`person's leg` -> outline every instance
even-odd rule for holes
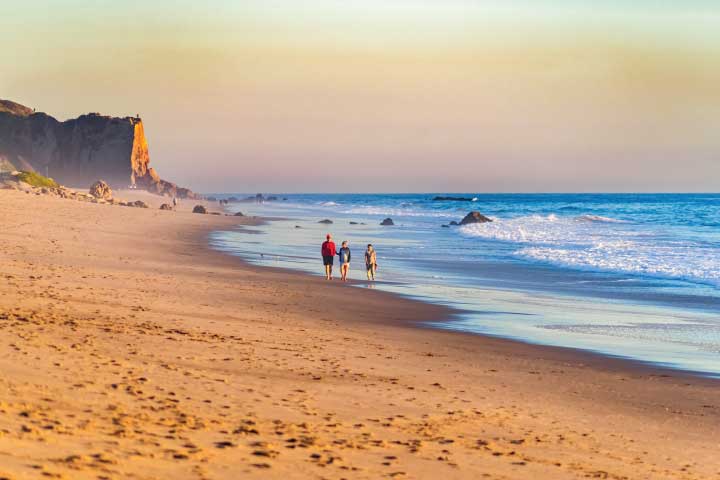
[[[325,265],[324,267],[325,269],[326,280],[329,280],[330,278],[330,272],[331,266],[326,264]]]
[[[372,266],[366,266],[367,276],[368,281],[371,281]]]

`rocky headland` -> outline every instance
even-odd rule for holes
[[[49,115],[7,100],[0,100],[0,172],[23,171],[40,173],[61,183],[85,189],[101,178],[115,188],[137,188],[161,195],[176,196],[180,198],[197,198],[192,191],[165,180],[150,166],[149,148],[142,120],[138,117],[113,117],[92,113],[61,122]]]

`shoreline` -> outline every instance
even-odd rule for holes
[[[508,348],[524,348],[533,349],[535,355],[553,358],[559,361],[568,361],[593,365],[597,368],[618,372],[625,370],[632,371],[641,371],[663,377],[668,375],[709,381],[720,387],[720,375],[698,370],[691,370],[639,359],[579,348],[543,344],[521,339],[506,337],[500,334],[496,334],[455,330],[451,328],[434,327],[431,323],[443,324],[451,323],[467,312],[445,304],[436,303],[412,295],[373,289],[361,289],[369,282],[351,279],[345,286],[337,280],[330,284],[334,288],[350,287],[357,291],[366,292],[358,295],[385,295],[390,299],[400,299],[404,301],[415,302],[440,310],[441,318],[424,318],[407,322],[403,322],[399,325],[406,328],[416,328],[471,338],[478,337],[485,341],[508,342]],[[301,279],[316,281],[329,287],[320,274],[314,274],[286,267],[255,265],[237,255],[211,247],[210,236],[219,230],[210,229],[203,232],[198,232],[200,242],[207,246],[208,251],[212,254],[219,254],[232,258],[242,268],[272,272],[278,275],[297,276]],[[261,225],[266,221],[292,221],[292,218],[267,217],[255,217],[260,220],[256,225]],[[499,289],[501,291],[515,292],[515,290]]]
[[[717,381],[652,369],[630,368],[627,361],[604,358],[597,364],[586,354],[491,337],[412,326],[418,320],[436,320],[449,314],[446,308],[375,290],[346,289],[310,275],[249,265],[240,258],[212,249],[206,241],[211,231],[258,219],[190,214],[191,204],[176,213],[87,204],[0,191],[6,209],[5,230],[1,233],[0,346],[0,475],[9,478],[128,478],[227,479],[241,476],[271,478],[490,478],[617,478],[702,479],[718,475],[716,456],[720,434],[720,406]],[[33,202],[32,221],[27,221],[28,202]]]

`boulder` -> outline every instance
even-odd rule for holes
[[[94,198],[108,200],[112,199],[113,194],[111,188],[106,182],[102,180],[97,180],[90,188],[89,192]]]
[[[236,216],[241,217],[245,215],[241,212],[237,212],[233,215]]]
[[[350,221],[349,224],[352,225],[358,225],[359,223],[354,221]]]
[[[206,208],[202,205],[196,205],[193,209],[193,213],[203,214],[207,214],[208,213]]]
[[[160,210],[172,210],[172,209],[171,205],[165,203],[160,206]]]
[[[487,223],[493,221],[489,218],[476,211],[472,211],[466,215],[460,223],[460,225],[464,225],[480,223]]]
[[[382,226],[393,226],[395,225],[392,219],[390,218],[386,218],[379,224]]]
[[[459,225],[457,221],[451,221],[449,224],[449,226],[455,226]]]
[[[139,200],[132,202],[132,205],[137,208],[149,208],[149,205],[143,201]]]
[[[333,221],[328,219],[325,219],[318,222],[320,224],[333,224]]]

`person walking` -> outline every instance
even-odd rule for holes
[[[340,258],[341,276],[342,281],[346,282],[350,264],[351,258],[351,252],[347,241],[343,241],[341,249],[337,252]]]
[[[176,210],[178,203],[177,197],[175,196],[173,196],[172,201],[173,206],[173,210]]]
[[[336,254],[336,244],[332,241],[332,237],[329,233],[326,236],[326,241],[322,243],[321,250],[321,255],[323,259],[324,269],[325,267],[326,280],[332,280],[333,276],[333,269],[334,257]]]
[[[365,259],[367,275],[368,281],[375,281],[375,276],[377,268],[377,259],[376,252],[372,244],[368,244],[367,249],[365,253]]]

